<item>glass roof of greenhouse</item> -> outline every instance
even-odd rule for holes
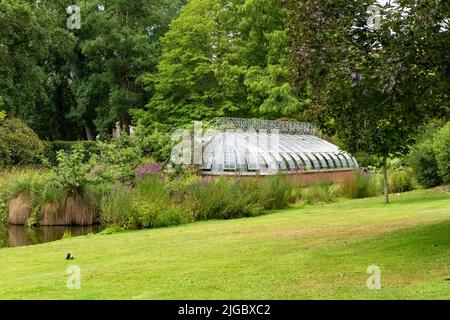
[[[272,175],[281,172],[291,173],[315,170],[337,170],[358,168],[358,164],[354,157],[346,152],[342,151],[335,145],[317,136],[316,132],[313,126],[309,124],[296,122],[253,120],[247,121],[245,119],[221,118],[215,122],[214,129],[208,131],[203,135],[202,142],[204,146],[202,170],[205,174],[221,174],[228,173]]]

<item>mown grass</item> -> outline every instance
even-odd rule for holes
[[[392,198],[392,204],[384,205],[381,198],[350,200],[319,206],[307,206],[272,212],[261,217],[221,221],[205,221],[177,227],[72,238],[33,247],[0,249],[0,298],[27,299],[335,299],[450,299],[450,194],[435,190],[406,193]],[[81,290],[66,289],[66,268],[74,263],[81,268]],[[367,267],[374,264],[381,268],[382,290],[367,290]],[[70,250],[76,259],[68,262],[64,258]]]

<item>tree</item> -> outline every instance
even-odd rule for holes
[[[289,12],[282,7],[280,1],[266,0],[192,0],[183,9],[179,17],[171,24],[168,33],[162,38],[163,56],[158,66],[158,72],[145,75],[144,80],[147,90],[152,97],[147,107],[149,111],[145,114],[139,113],[138,118],[148,123],[157,122],[183,126],[194,120],[207,120],[218,116],[265,117],[275,118],[285,115],[293,115],[305,104],[297,99],[294,90],[288,81],[290,74],[289,40],[287,34],[287,24]]]
[[[339,1],[327,2],[315,0],[289,0],[287,6],[298,14],[292,16],[290,28],[297,74],[295,82],[299,88],[310,87],[314,102],[311,113],[315,114],[322,129],[337,133],[349,151],[362,151],[383,157],[385,201],[389,202],[388,194],[386,160],[390,156],[405,154],[418,127],[430,117],[448,114],[448,65],[445,54],[450,43],[448,30],[449,8],[448,3],[419,0],[397,1],[395,5],[386,4],[381,10],[382,24],[373,23],[377,17],[366,12],[374,6],[370,1]]]
[[[42,0],[39,6],[35,6],[35,1],[17,0],[0,0],[0,67],[2,76],[0,80],[0,106],[12,116],[21,118],[41,136],[47,139],[68,138],[78,137],[76,124],[67,118],[73,99],[70,87],[72,51],[75,44],[75,38],[65,26],[65,1],[59,0]]]
[[[121,130],[127,131],[131,122],[129,110],[135,108],[142,108],[148,98],[140,82],[141,76],[147,72],[154,72],[160,59],[160,38],[166,31],[169,23],[184,2],[183,0],[137,0],[133,1],[115,0],[104,1],[100,4],[93,0],[86,0],[80,3],[82,15],[82,29],[76,33],[78,37],[77,62],[77,78],[75,82],[76,98],[77,102],[70,114],[84,124],[87,136],[92,139],[96,131],[105,134],[110,132],[119,121]]]

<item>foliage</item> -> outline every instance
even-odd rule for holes
[[[372,174],[367,176],[364,176],[356,172],[354,175],[340,183],[337,194],[343,197],[351,199],[356,199],[369,197],[373,197],[381,194],[381,189],[378,182],[377,176]]]
[[[42,137],[46,139],[72,139],[80,137],[80,129],[77,123],[67,118],[73,101],[73,96],[70,85],[73,80],[72,65],[74,58],[75,37],[65,26],[67,2],[62,0],[42,0],[38,9],[34,1],[24,0],[0,0],[0,65],[1,72],[0,85],[0,108],[6,110],[10,116],[21,118],[35,131]]]
[[[187,192],[187,199],[197,219],[227,219],[241,217],[257,216],[268,210],[285,208],[292,200],[291,195],[292,185],[282,177],[267,177],[260,179],[250,178],[246,178],[236,181],[235,179],[223,177],[210,181],[200,180],[191,184]]]
[[[7,205],[8,197],[7,193],[5,189],[5,184],[0,177],[0,225],[4,224],[7,222],[8,218],[8,209]]]
[[[133,108],[143,108],[149,95],[144,92],[140,79],[144,73],[151,73],[156,71],[156,66],[161,57],[160,37],[165,33],[172,18],[176,15],[184,0],[136,0],[132,1],[112,0],[106,1],[100,9],[98,0],[86,0],[79,3],[83,14],[83,28],[77,33],[78,43],[76,50],[79,52],[80,60],[77,66],[77,76],[74,86],[76,101],[72,108],[71,116],[83,123],[92,139],[96,132],[107,135],[119,121],[120,130],[128,131],[131,121],[129,110]]]
[[[109,134],[118,120],[122,129],[126,129],[130,123],[129,108],[143,108],[149,95],[143,90],[139,80],[142,74],[155,71],[161,55],[160,38],[166,31],[169,23],[186,0],[138,0],[132,1],[110,0],[100,3],[95,0],[81,0],[76,3],[81,9],[83,27],[79,30],[69,30],[66,25],[68,1],[63,0],[0,0],[0,67],[2,74],[0,81],[0,109],[4,109],[12,116],[21,118],[46,140],[74,140],[85,138],[93,140],[98,132],[105,134]]]
[[[289,13],[279,1],[265,0],[234,0],[226,2],[218,0],[192,0],[184,7],[179,17],[172,22],[168,31],[162,39],[163,56],[158,66],[158,73],[146,75],[143,80],[148,92],[154,94],[148,105],[148,111],[145,118],[146,123],[159,122],[174,125],[186,125],[192,120],[208,120],[217,116],[257,116],[276,117],[295,114],[304,104],[295,97],[295,93],[288,80],[291,73],[289,62],[289,40],[287,36],[287,20]]]
[[[15,118],[4,120],[0,125],[0,166],[19,165],[23,165],[31,163],[36,160],[38,156],[44,151],[44,145],[35,132],[20,120]]]
[[[127,190],[122,186],[118,186],[113,189],[111,193],[102,198],[101,203],[101,222],[106,225],[110,226],[114,226],[125,229],[131,229],[138,228],[138,222],[137,213],[133,205],[129,190]]]
[[[2,184],[2,188],[0,192],[0,215],[4,220],[8,218],[8,205],[10,200],[25,195],[30,202],[31,210],[31,215],[25,223],[29,226],[39,225],[43,220],[45,212],[53,217],[47,217],[48,221],[56,221],[68,223],[82,222],[84,218],[90,219],[84,209],[89,208],[96,216],[100,210],[100,201],[105,195],[110,193],[111,186],[106,184],[88,184],[84,181],[77,181],[81,187],[76,187],[70,174],[66,174],[69,183],[61,183],[61,178],[57,176],[60,172],[66,168],[68,161],[64,160],[59,167],[54,170],[18,170],[12,171]],[[77,151],[69,155],[71,158],[70,162],[77,166],[80,164],[72,159],[81,153]]]
[[[448,115],[448,65],[445,53],[449,48],[449,31],[441,32],[442,23],[447,23],[450,7],[447,2],[431,2],[410,0],[402,1],[397,6],[390,6],[389,1],[383,8],[383,21],[376,30],[367,23],[368,18],[367,9],[372,3],[364,0],[352,1],[330,1],[310,0],[305,1],[289,0],[288,7],[297,13],[291,16],[290,34],[292,39],[295,67],[297,73],[296,84],[299,89],[311,86],[314,100],[312,112],[322,128],[332,133],[336,132],[349,151],[363,151],[383,158],[385,162],[388,157],[406,153],[418,128],[430,118],[435,116]],[[386,201],[388,201],[387,192],[385,187]]]
[[[411,191],[415,189],[415,183],[411,172],[407,170],[395,170],[390,172],[389,179],[389,192],[392,193],[399,193],[404,192]]]
[[[132,182],[136,175],[138,166],[141,162],[141,151],[134,138],[126,135],[122,133],[119,137],[112,139],[109,143],[99,142],[100,155],[97,159],[97,165],[95,169],[95,174],[104,180],[112,182]]]
[[[433,121],[423,127],[421,133],[418,138],[418,143],[412,146],[409,154],[407,158],[408,165],[412,168],[413,173],[417,181],[424,187],[429,188],[437,186],[444,182],[449,181],[448,172],[450,171],[449,162],[450,164],[449,148],[450,144],[449,139],[450,126],[449,123],[443,124],[439,121]]]
[[[38,172],[34,170],[25,170],[21,171],[12,171],[7,183],[4,183],[0,198],[2,210],[3,220],[8,222],[9,210],[9,201],[23,194],[30,202],[31,216],[35,217],[39,216],[43,199],[46,194],[47,187],[52,178],[51,173],[46,171],[44,172]],[[30,226],[34,223],[31,220]],[[23,217],[24,219],[29,217]]]
[[[438,166],[434,151],[432,140],[425,140],[413,146],[410,151],[407,158],[408,164],[411,168],[414,176],[418,183],[426,188],[436,187],[442,183],[442,179],[439,174]]]
[[[317,182],[309,186],[300,188],[298,193],[299,193],[297,201],[300,201],[306,204],[319,204],[330,203],[336,200],[332,190],[333,184],[330,182],[324,181],[320,181],[322,182]]]
[[[192,209],[199,220],[210,219],[228,219],[243,216],[253,216],[264,209],[258,202],[255,192],[243,192],[250,190],[248,182],[244,181],[237,183],[231,179],[223,178],[218,179],[210,182],[201,180],[193,184],[188,191]]]
[[[170,158],[174,143],[170,134],[166,131],[154,126],[145,127],[141,122],[136,128],[134,133],[134,137],[138,147],[143,155],[149,155],[153,157],[157,162],[166,162]]]
[[[291,200],[291,194],[292,186],[284,179],[280,177],[270,177],[259,180],[250,178],[237,181],[236,179],[220,178],[211,181],[199,179],[191,175],[168,182],[160,177],[151,176],[138,180],[135,188],[131,190],[121,187],[116,188],[111,194],[102,200],[102,221],[107,224],[112,224],[125,229],[140,228],[153,228],[181,224],[198,220],[215,219],[227,219],[260,215],[266,210],[285,208]]]
[[[93,165],[92,163],[86,161],[85,150],[82,144],[75,144],[69,153],[62,150],[57,152],[57,160],[58,164],[54,169],[55,174],[54,183],[59,187],[68,192],[81,194],[84,188],[91,180],[89,175],[92,169]]]
[[[440,176],[445,183],[450,183],[450,121],[434,136],[434,142],[433,146],[436,159],[439,171]]]
[[[63,151],[69,153],[76,144],[82,145],[85,152],[85,158],[88,159],[92,156],[100,154],[100,149],[98,143],[94,141],[50,141],[45,143],[45,149],[44,154],[45,160],[49,162],[52,166],[57,164],[57,151]]]

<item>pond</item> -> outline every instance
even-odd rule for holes
[[[59,226],[43,227],[29,228],[25,226],[10,225],[0,224],[0,248],[5,247],[14,247],[27,246],[61,240],[66,232],[70,233],[72,237],[86,235],[92,233],[97,233],[102,231],[104,227],[100,225],[86,226]]]

